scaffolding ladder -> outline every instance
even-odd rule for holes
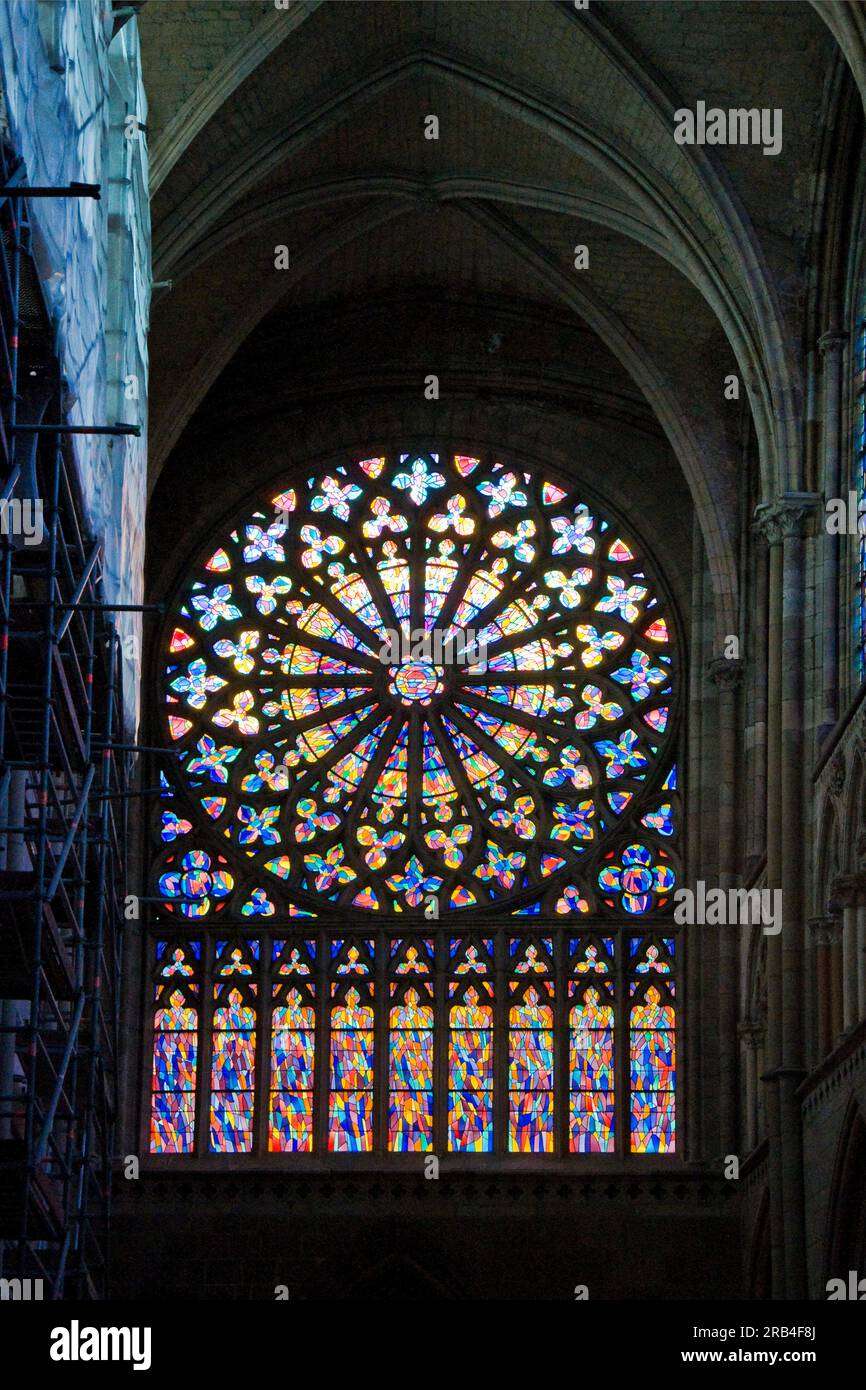
[[[20,162],[5,147],[0,150],[0,521],[0,1273],[4,1278],[42,1281],[37,1297],[100,1298],[106,1288],[116,1086],[129,755],[121,749],[120,640],[105,613],[101,549],[88,536],[62,409],[63,385],[31,247],[31,230]],[[68,188],[56,196],[82,196]]]

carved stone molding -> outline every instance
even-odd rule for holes
[[[841,938],[841,924],[836,916],[817,916],[810,919],[807,924],[810,936],[810,944],[814,947],[828,947],[837,943]]]
[[[828,786],[831,793],[835,796],[840,796],[844,788],[846,776],[846,761],[843,753],[839,750],[834,756],[830,765],[828,780]]]
[[[733,690],[741,685],[745,671],[745,664],[743,660],[738,658],[727,658],[722,656],[713,658],[707,663],[707,676],[722,690],[726,691]]]
[[[559,1171],[508,1174],[480,1171],[474,1175],[448,1171],[443,1157],[439,1181],[429,1181],[419,1174],[376,1172],[303,1175],[286,1171],[229,1176],[210,1172],[195,1175],[142,1173],[138,1182],[124,1184],[123,1203],[118,1202],[117,1211],[129,1213],[140,1207],[186,1215],[193,1209],[212,1210],[218,1208],[258,1210],[268,1202],[276,1209],[304,1210],[311,1203],[373,1202],[394,1205],[406,1200],[431,1206],[452,1201],[459,1206],[474,1200],[515,1206],[531,1197],[534,1201],[582,1203],[593,1209],[602,1200],[624,1199],[635,1205],[651,1197],[658,1205],[669,1203],[672,1208],[735,1199],[734,1184],[702,1166],[695,1171],[679,1165],[675,1172],[669,1167],[637,1179],[633,1172],[578,1174]]]
[[[780,544],[787,538],[806,535],[809,521],[821,504],[820,494],[808,492],[790,492],[782,495],[773,501],[759,503],[754,512],[753,530],[761,534],[770,546]]]
[[[746,1020],[737,1024],[737,1035],[749,1049],[756,1050],[760,1047],[764,1040],[765,1034],[765,1029],[763,1024],[755,1020]]]
[[[866,1044],[861,1037],[861,1031],[864,1025],[860,1024],[841,1044],[841,1055],[832,1056],[821,1064],[803,1099],[803,1116],[814,1123],[818,1118],[817,1112],[839,1089],[850,1090],[855,1079],[863,1076],[866,1071]]]
[[[830,890],[830,908],[837,906],[841,908],[859,905],[866,900],[866,871],[855,874],[845,874],[837,876],[832,882]]]
[[[831,354],[840,352],[848,340],[849,334],[837,331],[828,331],[821,335],[817,340],[817,346],[822,356],[826,356]]]

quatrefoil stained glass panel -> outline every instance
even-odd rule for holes
[[[670,607],[632,536],[563,479],[491,457],[413,453],[343,461],[270,492],[213,545],[183,586],[167,624],[163,678],[164,735],[177,755],[163,773],[154,888],[168,914],[191,919],[334,915],[346,909],[421,916],[434,898],[440,914],[470,912],[642,915],[665,907],[675,883],[678,806],[673,742],[677,701],[677,661]]]

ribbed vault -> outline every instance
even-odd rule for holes
[[[807,486],[802,440],[803,385],[800,348],[808,289],[804,267],[820,147],[819,116],[846,16],[801,3],[593,4],[584,12],[567,3],[319,4],[301,0],[291,6],[152,0],[142,14],[153,194],[155,279],[173,283],[154,300],[152,345],[151,488],[182,486],[230,384],[236,400],[249,395],[255,370],[269,372],[255,346],[278,322],[305,321],[313,334],[345,304],[372,330],[386,299],[400,316],[422,291],[491,304],[490,333],[507,333],[498,318],[508,300],[527,313],[573,317],[585,344],[581,388],[564,372],[558,406],[577,418],[593,390],[599,403],[614,371],[663,437],[702,527],[716,595],[718,632],[732,630],[737,601],[735,500],[744,440],[755,433],[765,497]],[[677,146],[672,113],[699,100],[725,107],[779,107],[784,115],[784,152],[773,159],[754,148]],[[421,394],[424,374],[442,369],[446,394],[447,354],[435,353],[429,323],[416,323],[410,369],[369,353],[341,381],[388,381],[398,398]],[[549,362],[522,347],[519,375],[507,383],[487,354],[460,376],[463,408],[474,390],[513,403],[515,379],[527,395],[544,395]],[[268,396],[275,410],[287,395],[309,412],[327,396],[324,369],[306,394],[304,353],[298,353],[291,382],[272,379]],[[733,373],[742,382],[740,404],[724,399],[724,378]],[[590,268],[574,270],[574,246],[589,246]],[[274,270],[276,245],[289,247],[290,269]],[[424,139],[424,118],[439,118],[439,140]],[[654,489],[648,451],[643,487]]]

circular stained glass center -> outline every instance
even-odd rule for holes
[[[436,667],[426,662],[415,661],[407,663],[399,668],[393,678],[394,688],[404,702],[427,702],[439,688],[440,674]]]

